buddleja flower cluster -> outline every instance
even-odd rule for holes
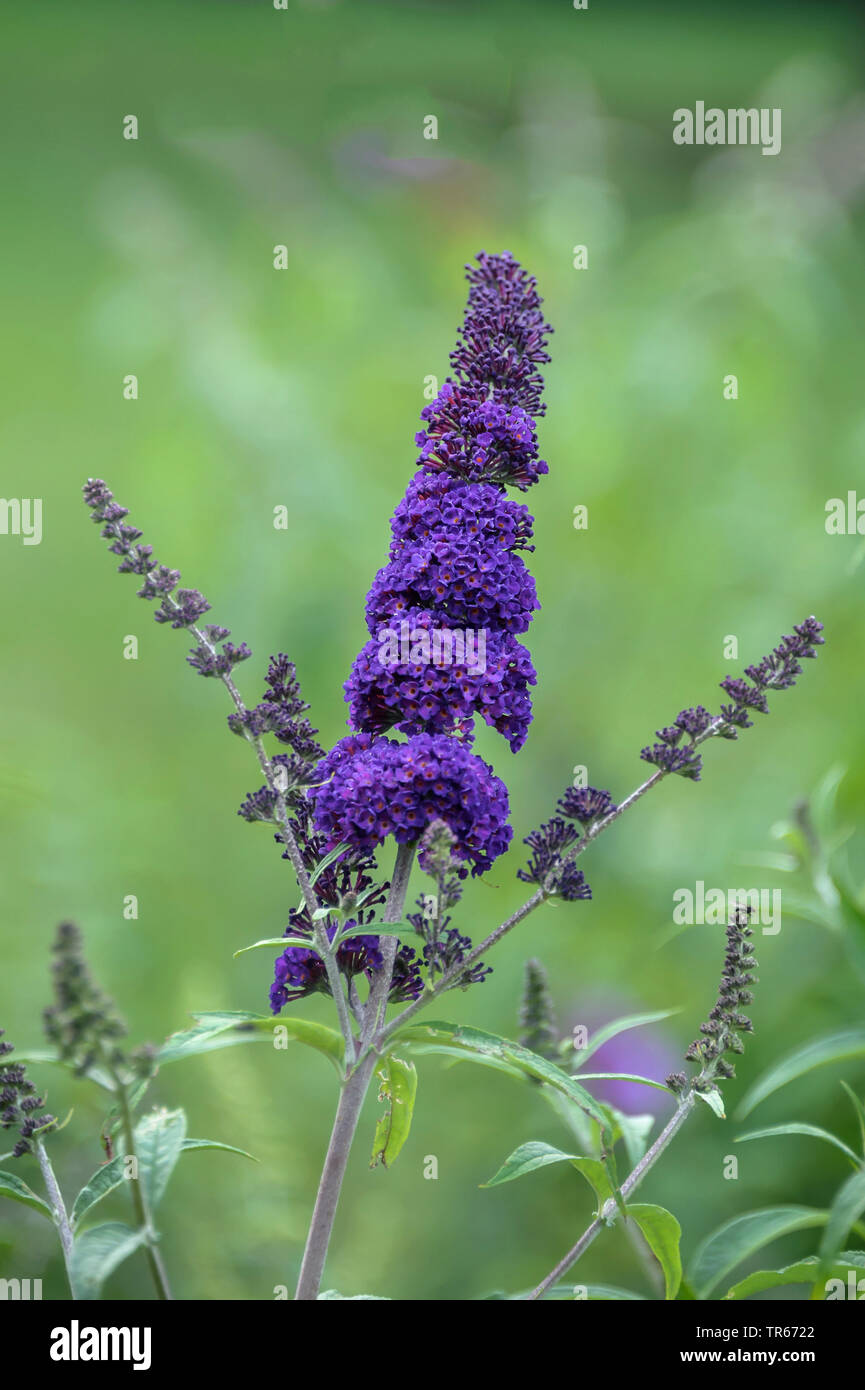
[[[345,687],[352,730],[317,765],[308,794],[314,829],[328,848],[344,843],[346,864],[373,853],[391,835],[399,845],[414,843],[435,823],[450,834],[447,882],[440,882],[434,914],[425,909],[410,920],[423,941],[422,961],[430,979],[451,972],[462,985],[484,977],[487,969],[474,965],[461,975],[458,968],[472,944],[452,927],[445,911],[457,900],[459,878],[485,871],[510,844],[507,789],[486,762],[470,751],[477,715],[504,735],[514,752],[523,745],[532,716],[528,689],[537,679],[528,653],[515,636],[525,632],[538,605],[535,585],[520,553],[531,549],[532,519],[526,507],[506,496],[507,484],[524,490],[548,470],[538,451],[533,414],[541,414],[542,366],[549,327],[542,316],[536,285],[509,253],[481,254],[468,270],[469,302],[452,361],[454,373],[423,412],[416,472],[394,514],[388,563],[376,574],[365,607],[370,639],[358,655]],[[326,985],[319,957],[291,946],[276,963],[272,1005]],[[362,950],[346,943],[337,952],[344,972],[376,970],[378,944],[371,935]],[[419,979],[401,946],[395,985],[409,998]],[[245,814],[268,808],[264,805],[248,801]],[[296,919],[290,932],[312,926]],[[388,736],[394,730],[408,737],[400,741]]]
[[[17,1130],[19,1136],[12,1151],[12,1157],[17,1158],[33,1152],[32,1141],[56,1127],[57,1121],[54,1116],[44,1111],[45,1100],[37,1094],[35,1084],[29,1080],[25,1066],[5,1060],[15,1050],[11,1043],[2,1040],[5,1030],[0,1029],[0,1129],[6,1131],[12,1129]]]

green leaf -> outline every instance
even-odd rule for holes
[[[865,1169],[860,1169],[848,1177],[836,1194],[829,1211],[828,1217],[818,1253],[822,1266],[821,1277],[825,1276],[825,1271],[837,1254],[854,1224],[865,1209]]]
[[[351,847],[349,842],[341,842],[320,860],[310,877],[310,883],[313,887],[323,872],[335,862],[345,851]]]
[[[705,1299],[718,1282],[742,1261],[772,1241],[790,1233],[824,1225],[827,1219],[827,1211],[792,1205],[767,1208],[743,1214],[726,1222],[702,1242],[696,1253],[689,1271],[689,1280],[699,1299]]]
[[[820,1277],[820,1261],[818,1256],[811,1256],[780,1269],[756,1271],[731,1287],[724,1296],[724,1300],[738,1300],[746,1298],[755,1293],[782,1286],[801,1283],[815,1285]],[[865,1252],[853,1252],[838,1253],[825,1278],[845,1278],[849,1269],[865,1270]]]
[[[232,954],[234,959],[244,954],[262,948],[272,948],[276,947],[282,950],[291,947],[298,947],[310,950],[315,950],[315,943],[311,938],[298,936],[283,936],[276,938],[270,938],[262,939],[246,947],[239,949]]]
[[[124,1172],[125,1156],[119,1153],[114,1159],[98,1168],[77,1195],[70,1216],[70,1224],[73,1231],[77,1229],[86,1213],[101,1200],[124,1182]]]
[[[356,925],[341,931],[334,940],[334,946],[351,937],[373,934],[377,936],[400,936],[409,933],[414,934],[415,929],[412,924],[404,920],[392,923],[371,922],[366,925]]]
[[[146,1243],[146,1232],[133,1229],[121,1223],[112,1222],[95,1227],[82,1233],[74,1242],[69,1264],[69,1275],[74,1299],[85,1301],[98,1299],[103,1283],[120,1263]]]
[[[713,1086],[708,1090],[698,1090],[693,1093],[706,1103],[712,1110],[719,1119],[726,1119],[726,1115],[723,1098],[719,1089]]]
[[[159,1050],[158,1059],[160,1064],[246,1042],[268,1042],[273,1045],[278,1038],[304,1043],[327,1056],[341,1076],[344,1057],[344,1043],[340,1034],[327,1026],[302,1018],[287,1016],[277,1018],[241,1012],[193,1013],[196,1026],[171,1035]]]
[[[375,1070],[381,1082],[379,1100],[386,1103],[385,1113],[377,1120],[370,1166],[374,1167],[380,1161],[385,1168],[392,1166],[409,1135],[413,1114],[417,1088],[417,1072],[413,1062],[404,1060],[390,1053]]]
[[[613,1193],[603,1163],[597,1159],[564,1152],[542,1141],[529,1141],[516,1149],[492,1178],[480,1186],[490,1188],[523,1176],[532,1171],[553,1164],[568,1162],[584,1176],[594,1191],[600,1210]]]
[[[418,1044],[427,1052],[445,1051],[450,1055],[455,1051],[473,1060],[498,1062],[552,1086],[570,1099],[600,1124],[606,1124],[606,1117],[596,1101],[576,1080],[550,1061],[502,1037],[479,1030],[447,1022],[434,1022],[408,1026],[395,1035],[394,1042],[398,1046]]]
[[[835,1062],[865,1056],[865,1028],[855,1028],[829,1036],[816,1039],[797,1049],[767,1071],[748,1091],[737,1113],[740,1118],[746,1116],[761,1102],[783,1086],[820,1066]]]
[[[124,1175],[125,1155],[121,1152],[112,1160],[99,1167],[81,1190],[75,1200],[70,1217],[70,1223],[74,1231],[77,1229],[86,1213],[101,1200],[124,1183],[125,1179]],[[234,1153],[257,1161],[254,1156],[241,1149],[215,1141],[184,1138],[181,1147],[181,1151],[204,1149],[219,1149]]]
[[[865,1105],[846,1082],[842,1080],[840,1084],[848,1095],[854,1108],[855,1113],[858,1121],[863,1154],[865,1156]]]
[[[614,1124],[613,1134],[614,1140],[621,1138],[625,1147],[629,1165],[632,1169],[640,1161],[648,1146],[648,1136],[655,1123],[655,1116],[651,1114],[627,1115],[610,1106]]]
[[[155,1213],[181,1152],[186,1133],[186,1116],[184,1110],[169,1111],[164,1109],[155,1111],[141,1119],[135,1129],[135,1144],[138,1161],[138,1179],[141,1183],[150,1213]]]
[[[632,1073],[589,1073],[579,1072],[575,1074],[577,1080],[581,1082],[592,1080],[615,1080],[631,1082],[641,1084],[670,1093],[670,1088],[664,1083]]]
[[[664,1275],[666,1300],[675,1300],[681,1283],[682,1269],[679,1244],[681,1235],[681,1228],[675,1217],[663,1207],[647,1204],[628,1205],[627,1216],[635,1221],[648,1245],[660,1265]]]
[[[586,1047],[574,1053],[574,1068],[580,1067],[605,1043],[622,1032],[661,1021],[678,1013],[679,1009],[672,1009],[628,1016],[613,1021],[606,1025],[590,1038]]]
[[[116,1088],[112,1078],[103,1070],[97,1067],[90,1067],[84,1073],[79,1073],[74,1062],[70,1059],[61,1058],[55,1049],[16,1049],[13,1061],[28,1065],[58,1065],[80,1077],[91,1081],[106,1091],[114,1092]]]
[[[857,1167],[862,1166],[862,1162],[851,1148],[836,1136],[822,1128],[805,1123],[788,1123],[769,1127],[738,1136],[734,1142],[743,1142],[770,1137],[789,1135],[799,1135],[819,1138],[833,1145],[844,1153]]]
[[[0,1195],[28,1206],[46,1216],[53,1221],[54,1217],[50,1205],[30,1189],[31,1188],[14,1174],[4,1171],[0,1171]]]
[[[193,1150],[209,1149],[220,1150],[237,1154],[253,1161],[258,1162],[254,1155],[240,1148],[217,1141],[185,1138],[182,1145],[182,1152]]]

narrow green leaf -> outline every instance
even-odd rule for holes
[[[185,1138],[182,1145],[182,1152],[205,1149],[221,1150],[243,1156],[255,1162],[259,1161],[250,1153],[240,1148],[217,1141],[199,1139]]]
[[[16,1049],[13,1061],[29,1065],[58,1065],[84,1079],[92,1081],[102,1089],[112,1092],[116,1089],[113,1080],[105,1071],[98,1067],[91,1067],[82,1073],[78,1073],[74,1061],[60,1057],[55,1049]]]
[[[863,1155],[865,1155],[865,1105],[846,1082],[842,1080],[840,1084],[848,1095],[854,1108],[855,1113],[858,1121]]]
[[[548,1084],[564,1094],[600,1124],[606,1124],[606,1118],[602,1109],[592,1096],[573,1078],[549,1060],[497,1035],[447,1022],[434,1022],[408,1026],[395,1035],[394,1041],[397,1046],[420,1044],[427,1052],[445,1048],[451,1053],[455,1050],[474,1060],[494,1059]]]
[[[315,950],[314,942],[310,938],[293,935],[262,939],[246,947],[239,949],[232,954],[234,959],[248,952],[264,948],[279,948],[283,950],[290,947],[298,947],[304,949]]]
[[[323,872],[333,864],[346,850],[350,848],[349,842],[341,842],[319,861],[310,877],[310,883],[313,887]]]
[[[825,1225],[828,1212],[817,1209],[792,1205],[766,1208],[735,1217],[725,1223],[704,1240],[697,1251],[689,1271],[689,1281],[700,1299],[707,1298],[719,1281],[741,1262],[772,1241],[793,1232]]]
[[[77,1195],[70,1216],[70,1223],[73,1231],[77,1229],[86,1213],[101,1200],[124,1182],[124,1172],[125,1156],[119,1153],[115,1158],[98,1168]]]
[[[860,1168],[850,1175],[836,1194],[829,1211],[828,1218],[818,1252],[821,1263],[821,1278],[837,1254],[854,1224],[865,1209],[865,1169]]]
[[[797,1049],[772,1067],[749,1089],[737,1113],[740,1118],[748,1114],[761,1102],[783,1086],[817,1068],[831,1063],[865,1056],[865,1028],[854,1028],[829,1036],[816,1039]]]
[[[379,1100],[385,1102],[386,1110],[376,1124],[370,1167],[374,1167],[380,1161],[385,1168],[392,1166],[409,1135],[413,1114],[417,1088],[417,1073],[414,1063],[389,1054],[377,1068],[376,1073],[381,1082]]]
[[[145,1231],[133,1230],[124,1224],[113,1222],[98,1226],[84,1232],[74,1241],[69,1267],[69,1275],[74,1298],[81,1301],[98,1299],[103,1283],[120,1263],[146,1242]]]
[[[682,1269],[679,1244],[681,1235],[681,1228],[675,1217],[663,1207],[649,1204],[628,1205],[627,1216],[635,1221],[648,1245],[661,1267],[664,1275],[666,1300],[675,1300],[681,1283]]]
[[[288,1015],[277,1018],[239,1012],[199,1013],[191,1015],[196,1021],[196,1026],[171,1035],[159,1050],[158,1057],[160,1064],[246,1042],[267,1042],[280,1047],[283,1040],[301,1042],[326,1055],[341,1075],[344,1056],[344,1043],[340,1034],[323,1024]]]
[[[787,1135],[798,1135],[819,1138],[831,1144],[843,1152],[857,1166],[862,1166],[862,1160],[838,1137],[822,1128],[805,1123],[788,1123],[769,1127],[738,1136],[734,1142],[743,1142],[771,1137]]]
[[[373,921],[365,925],[357,925],[340,931],[334,941],[335,946],[349,938],[363,935],[390,936],[400,936],[409,933],[414,934],[414,926],[406,921],[400,921],[392,923],[382,923]]]
[[[574,1053],[574,1068],[580,1067],[605,1043],[622,1032],[661,1021],[678,1013],[679,1009],[673,1009],[633,1015],[615,1020],[606,1025],[590,1038],[586,1047]]]
[[[141,1183],[151,1214],[155,1212],[180,1155],[186,1134],[186,1116],[183,1110],[168,1111],[163,1109],[144,1116],[135,1127],[135,1143],[138,1160],[138,1179]]]
[[[0,1171],[0,1197],[5,1197],[28,1206],[46,1216],[50,1221],[54,1219],[50,1205],[30,1189],[31,1188],[14,1174],[4,1171]]]
[[[655,1123],[655,1116],[651,1114],[627,1115],[611,1106],[611,1111],[614,1121],[614,1139],[621,1138],[625,1148],[630,1169],[636,1166],[648,1147],[648,1137]]]
[[[670,1093],[670,1089],[666,1084],[640,1075],[629,1073],[591,1073],[577,1072],[574,1077],[581,1082],[592,1080],[614,1080],[631,1082],[641,1084]]]
[[[815,1284],[820,1274],[819,1256],[810,1256],[780,1269],[756,1271],[731,1287],[724,1296],[724,1300],[740,1300],[772,1288],[795,1284]],[[825,1278],[845,1278],[850,1268],[857,1271],[865,1269],[865,1252],[844,1252],[837,1255]]]

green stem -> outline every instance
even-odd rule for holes
[[[133,1174],[130,1178],[132,1202],[138,1224],[146,1235],[145,1253],[159,1300],[172,1301],[172,1296],[164,1263],[159,1249],[150,1211],[142,1185],[137,1175],[138,1167],[132,1114],[125,1082],[115,1075],[117,1101],[121,1119],[121,1126],[124,1138],[125,1156],[134,1160]]]
[[[655,1141],[622,1184],[620,1191],[622,1199],[626,1199],[634,1190],[666,1149],[693,1109],[695,1101],[693,1092],[688,1090],[668,1123]],[[529,1296],[529,1301],[540,1299],[577,1261],[605,1227],[612,1225],[618,1213],[618,1208],[614,1198],[610,1198],[604,1205],[596,1218],[587,1228],[576,1243]]]
[[[70,1274],[70,1265],[74,1239],[63,1197],[42,1139],[35,1139],[35,1148],[46,1189],[48,1193],[64,1257],[72,1298],[76,1297]]]

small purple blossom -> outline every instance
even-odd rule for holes
[[[474,390],[446,381],[434,401],[420,413],[428,426],[416,435],[416,443],[422,448],[416,463],[429,471],[441,470],[454,477],[477,483],[493,483],[514,485],[523,490],[549,471],[547,463],[538,458],[537,439],[533,420],[519,405],[507,406],[494,400],[479,399]]]
[[[582,838],[582,832],[574,825],[556,817],[525,838],[524,842],[532,849],[532,857],[526,869],[518,871],[517,877],[525,882],[537,885],[549,896],[558,896],[568,901],[592,898],[591,890],[582,873],[566,854]]]
[[[607,816],[617,809],[609,792],[590,787],[578,787],[570,786],[556,806],[562,816],[580,823],[584,827]]]

